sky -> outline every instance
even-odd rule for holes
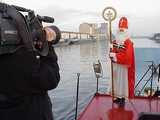
[[[114,7],[117,11],[117,18],[112,22],[113,32],[113,33],[117,31],[119,18],[125,15],[128,19],[129,23],[129,32],[133,35],[151,35],[156,32],[160,32],[160,0],[42,0],[1,0],[1,1],[6,3],[11,4],[22,6],[31,9],[33,9],[37,14],[42,15],[46,15],[53,16],[55,20],[54,24],[58,26],[61,30],[70,31],[78,31],[79,24],[84,23],[82,22],[95,23],[99,23],[106,22],[102,17],[102,12],[104,8],[110,6]]]

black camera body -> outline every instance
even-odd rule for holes
[[[32,10],[17,6],[13,5],[9,5],[4,3],[0,3],[0,55],[3,54],[13,53],[18,49],[23,46],[24,46],[29,50],[34,50],[38,52],[43,56],[46,56],[48,53],[49,48],[48,47],[48,43],[46,39],[46,35],[44,30],[43,27],[42,22],[52,23],[54,22],[54,18],[46,16],[43,16],[35,15],[34,11]],[[60,39],[61,36],[60,31],[56,26],[48,26],[56,32],[56,40],[51,44],[56,44]],[[40,42],[42,43],[42,47],[40,48],[35,44]],[[23,11],[27,13],[27,15],[23,15]]]

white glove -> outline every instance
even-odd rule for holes
[[[112,52],[111,53],[110,51],[109,56],[113,62],[116,62],[117,60],[116,54]]]
[[[109,44],[110,49],[113,49],[113,44]]]

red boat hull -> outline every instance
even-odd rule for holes
[[[125,107],[118,107],[117,104],[113,103],[112,101],[112,97],[108,95],[104,95],[98,94],[96,95],[95,95],[89,104],[86,108],[80,115],[78,119],[79,120],[137,120],[140,113],[143,112],[147,112],[160,113],[160,99],[158,98],[151,99],[147,97],[136,97],[133,99],[126,100]]]

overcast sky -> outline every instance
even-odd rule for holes
[[[150,35],[155,32],[160,32],[160,0],[42,0],[1,0],[4,2],[11,4],[13,4],[25,7],[35,10],[35,12],[41,15],[49,15],[54,17],[55,19],[55,24],[60,27],[61,30],[76,31],[78,31],[79,24],[85,22],[91,22],[96,23],[105,22],[102,17],[101,15],[104,8],[108,6],[112,6],[113,7],[117,10],[117,14],[118,14],[117,18],[113,23],[113,32],[115,32],[117,28],[118,21],[121,16],[127,16],[129,21],[130,33],[134,35]]]

